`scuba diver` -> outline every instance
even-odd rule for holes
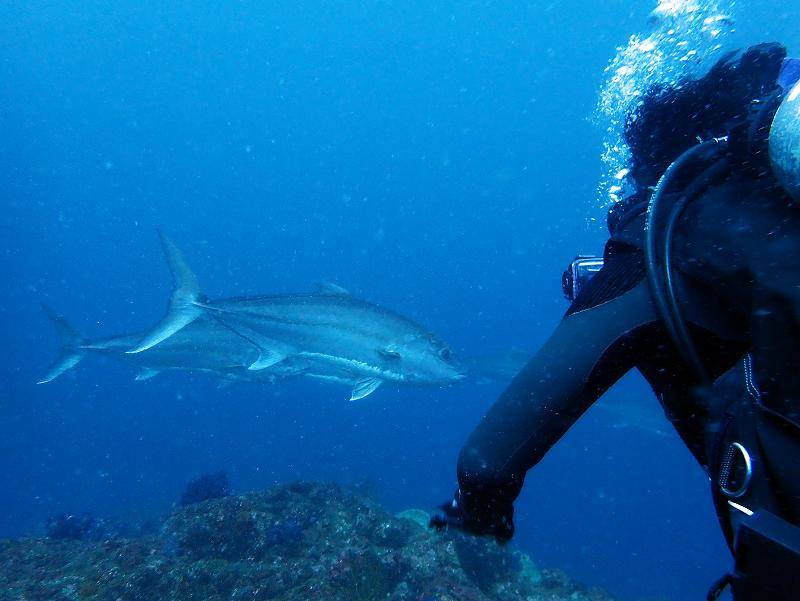
[[[673,426],[710,478],[717,515],[735,561],[734,569],[712,586],[708,599],[716,599],[729,584],[736,600],[800,599],[800,82],[800,60],[787,58],[784,46],[770,42],[725,55],[701,78],[654,86],[626,119],[624,135],[632,154],[629,174],[632,194],[612,207],[608,216],[610,235],[602,258],[578,257],[565,272],[563,284],[572,304],[553,334],[509,385],[469,437],[457,460],[458,490],[430,522],[436,529],[454,528],[506,542],[513,536],[513,502],[520,493],[526,474],[605,391],[631,369],[637,368],[649,383]]]

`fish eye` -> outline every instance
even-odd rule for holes
[[[451,359],[452,357],[452,353],[449,348],[444,348],[440,349],[439,354],[440,358],[447,361]]]

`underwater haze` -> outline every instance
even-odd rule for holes
[[[175,3],[128,1],[0,5],[0,188],[3,192],[0,309],[0,538],[43,534],[46,518],[63,511],[115,516],[164,512],[179,499],[185,484],[201,474],[226,469],[237,493],[301,479],[372,483],[382,503],[395,512],[412,506],[430,510],[453,495],[457,451],[504,385],[501,380],[468,378],[447,385],[411,386],[386,383],[368,397],[351,403],[347,387],[304,379],[226,385],[205,374],[169,372],[140,383],[128,365],[92,355],[50,384],[36,385],[59,352],[60,340],[41,305],[46,302],[89,338],[143,331],[162,318],[172,285],[156,230],[174,239],[211,298],[312,290],[315,282],[328,281],[424,325],[463,358],[501,356],[516,348],[533,353],[567,310],[560,286],[561,271],[577,253],[600,253],[606,236],[603,184],[608,172],[609,115],[597,109],[609,76],[604,70],[634,34],[648,35],[655,2],[642,0],[493,2],[437,1]],[[591,410],[529,475],[517,507],[515,544],[539,565],[557,567],[624,600],[703,598],[708,585],[731,565],[713,510],[706,477],[659,413],[657,401],[638,376],[632,373]],[[723,41],[726,47],[777,39],[800,53],[797,25],[800,8],[783,0],[755,0],[731,6],[737,26]]]

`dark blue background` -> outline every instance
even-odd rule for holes
[[[453,493],[455,456],[464,438],[502,388],[466,381],[445,389],[384,386],[365,402],[349,403],[343,388],[299,382],[220,389],[206,378],[172,373],[138,384],[127,367],[92,357],[51,385],[34,386],[58,350],[58,340],[38,303],[49,302],[89,336],[127,332],[151,325],[163,312],[170,285],[154,229],[161,227],[179,243],[210,296],[299,291],[324,278],[424,323],[465,355],[537,348],[566,309],[558,285],[562,267],[577,252],[600,251],[605,236],[596,189],[600,174],[601,131],[589,123],[607,62],[632,33],[643,30],[651,2],[518,2],[396,2],[165,3],[152,1],[30,5],[5,3],[0,7],[0,185],[3,201],[0,312],[3,358],[0,374],[0,537],[39,533],[45,516],[64,509],[109,515],[166,510],[190,478],[210,469],[227,468],[239,492],[297,478],[376,481],[389,508],[432,507]],[[698,598],[729,563],[710,505],[705,477],[676,439],[613,427],[609,414],[593,409],[529,476],[518,509],[516,544],[542,565],[556,566],[625,598]],[[778,0],[757,0],[739,13],[741,41],[787,37],[799,11]],[[609,393],[656,411],[654,397],[632,376]]]

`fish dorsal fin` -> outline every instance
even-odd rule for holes
[[[386,359],[398,361],[402,359],[402,355],[397,351],[391,348],[387,348],[379,349],[377,351],[379,355]]]
[[[247,369],[251,371],[256,371],[265,369],[271,367],[286,358],[286,355],[276,350],[265,348],[260,348],[260,355]]]
[[[344,288],[336,284],[326,281],[321,281],[316,284],[317,289],[320,294],[336,296],[350,296],[350,292]]]
[[[135,381],[145,381],[150,379],[154,377],[160,373],[160,370],[152,368],[143,368],[135,377]]]
[[[350,400],[353,401],[362,399],[368,396],[378,388],[382,384],[382,380],[377,378],[365,378],[356,382],[352,391]]]
[[[155,327],[146,334],[136,347],[126,352],[132,354],[142,352],[158,344],[168,338],[199,317],[205,310],[196,304],[204,299],[197,278],[188,266],[176,245],[159,230],[162,247],[173,278],[173,290],[166,315]]]

